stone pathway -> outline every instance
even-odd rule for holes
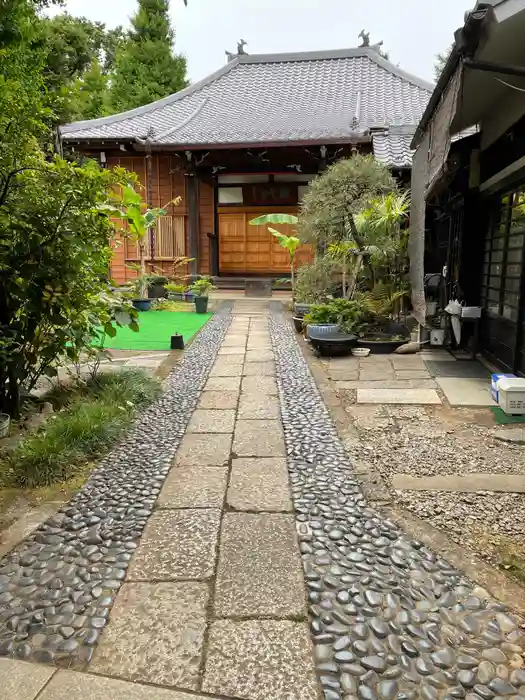
[[[166,395],[145,417],[124,445],[103,462],[90,482],[57,523],[50,523],[0,565],[0,650],[3,655],[86,667],[88,675],[9,659],[0,660],[0,683],[9,700],[107,700],[202,700],[209,698],[256,700],[446,700],[525,699],[524,629],[520,620],[420,542],[414,541],[366,502],[287,318],[264,302],[235,304],[233,319],[218,315],[186,352],[182,365],[168,378]]]

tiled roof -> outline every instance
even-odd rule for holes
[[[372,134],[372,141],[373,151],[376,159],[385,165],[391,168],[403,168],[410,167],[414,151],[410,147],[415,131],[415,125],[397,127],[393,126],[386,130]]]
[[[229,144],[244,144],[255,145],[259,143],[347,141],[368,135],[370,129],[384,128],[394,125],[417,125],[429,99],[433,86],[401,70],[383,58],[372,47],[336,51],[264,55],[240,55],[214,74],[182,91],[146,106],[106,118],[74,123],[60,128],[64,140],[143,139],[148,135],[158,145],[181,146],[207,146]]]

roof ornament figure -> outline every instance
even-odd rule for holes
[[[364,28],[357,37],[362,39],[362,44],[361,42],[360,47],[369,47],[370,45],[370,34],[369,32],[365,32]]]
[[[244,48],[248,43],[242,38],[237,45],[237,54],[233,53],[226,50],[225,53],[228,63],[235,59],[238,55],[246,55],[247,53]]]

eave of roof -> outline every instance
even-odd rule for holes
[[[383,58],[371,47],[296,53],[286,53],[236,56],[231,62],[204,79],[179,92],[150,104],[118,114],[93,120],[78,122],[60,127],[60,132],[65,141],[81,143],[92,142],[106,142],[113,141],[112,137],[104,136],[78,135],[84,131],[117,124],[149,113],[177,103],[205,88],[232,71],[237,67],[246,64],[290,63],[304,61],[322,61],[338,59],[367,57],[387,72],[422,90],[432,92],[433,85],[398,68]],[[267,139],[260,141],[216,143],[204,140],[194,144],[188,141],[177,142],[175,135],[172,142],[166,141],[167,136],[179,130],[197,114],[202,106],[198,105],[194,112],[167,130],[162,141],[164,147],[193,149],[198,148],[254,147],[271,145]],[[342,138],[338,137],[330,138],[329,134],[318,139],[318,143],[351,143],[369,139],[362,130],[347,134]],[[271,141],[276,145],[291,145],[312,144],[316,142],[315,137],[311,139],[288,139]],[[148,138],[148,133],[138,133],[132,136],[126,135],[115,137],[121,141],[129,141]],[[153,145],[156,139],[160,142],[159,133],[151,139]]]
[[[492,5],[478,2],[475,8],[466,15],[464,26],[455,31],[454,36],[455,40],[449,57],[433,91],[426,109],[416,130],[411,146],[415,150],[421,141],[450,81],[457,71],[462,59],[466,53],[474,53],[478,46],[486,26],[494,18]],[[465,37],[465,30],[471,28],[469,34]],[[500,3],[491,3],[495,6]]]

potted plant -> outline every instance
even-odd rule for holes
[[[210,276],[204,276],[199,279],[194,281],[190,286],[190,290],[193,294],[194,298],[196,313],[202,314],[207,312],[208,304],[209,292],[217,288],[212,283]]]
[[[110,204],[100,205],[99,210],[109,216],[113,220],[119,220],[127,223],[126,229],[120,225],[119,229],[125,237],[130,238],[137,244],[139,255],[139,264],[135,266],[139,273],[139,277],[131,283],[136,296],[133,300],[133,304],[136,309],[146,311],[151,308],[151,301],[148,295],[148,291],[152,274],[148,273],[146,264],[148,239],[151,231],[155,226],[159,218],[167,214],[166,208],[149,208],[140,194],[131,183],[121,188],[120,193],[114,196]],[[178,197],[167,204],[179,204],[182,198]]]
[[[358,342],[359,347],[369,348],[373,354],[382,354],[394,352],[397,348],[406,343],[411,338],[407,326],[399,320],[404,298],[409,294],[409,286],[396,281],[394,285],[383,283],[376,284],[372,290],[358,295],[358,299],[366,311],[364,317]],[[398,321],[391,317],[397,317]]]
[[[148,298],[153,299],[164,298],[166,295],[166,284],[168,283],[168,279],[166,276],[157,274],[151,274],[149,279],[148,290]]]
[[[187,285],[183,284],[179,284],[172,282],[168,282],[165,286],[169,299],[174,300],[180,300],[184,301],[186,299],[186,295]]]
[[[301,244],[300,238],[292,235],[288,236],[273,228],[268,225],[268,230],[278,241],[281,247],[287,251],[289,256],[290,274],[290,279],[286,278],[277,280],[275,284],[286,282],[291,284],[292,292],[292,300],[295,301],[295,256],[297,251]],[[259,225],[278,224],[297,225],[298,221],[298,217],[293,215],[276,213],[278,214],[268,214],[260,216],[250,221],[250,225]]]
[[[309,311],[304,317],[303,322],[306,328],[306,334],[308,338],[311,330],[318,334],[323,334],[332,333],[339,330],[339,324],[337,318],[329,303],[323,304],[312,305]]]
[[[134,308],[140,311],[149,311],[151,308],[153,299],[147,296],[143,296],[143,291],[148,289],[149,285],[150,276],[147,272],[146,274],[140,274],[135,278],[127,283],[128,291],[125,295],[130,298]],[[134,269],[136,269],[136,266],[129,265]]]

